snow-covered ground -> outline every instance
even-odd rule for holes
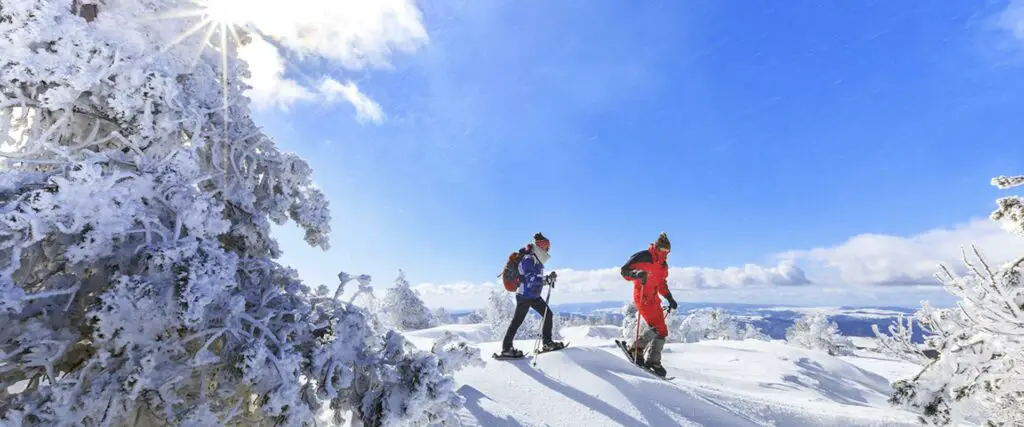
[[[449,331],[477,343],[487,365],[463,369],[457,373],[458,391],[467,401],[460,415],[465,425],[498,426],[519,426],[540,425],[565,426],[643,425],[766,426],[917,426],[914,414],[894,408],[887,403],[891,381],[915,372],[916,366],[866,351],[850,357],[833,357],[821,352],[793,347],[777,341],[708,341],[690,344],[668,344],[662,361],[672,381],[657,379],[629,364],[611,340],[618,335],[618,328],[609,326],[566,327],[560,333],[572,345],[563,351],[541,354],[535,368],[529,358],[513,361],[497,361],[489,357],[501,347],[487,325],[452,325],[407,333],[410,342],[425,347]],[[534,341],[517,341],[515,346],[528,352]]]

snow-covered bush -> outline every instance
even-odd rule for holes
[[[732,340],[755,339],[765,340],[769,338],[751,324],[740,322],[723,309],[717,308],[701,308],[685,314],[677,311],[666,314],[666,326],[669,331],[668,342],[687,343],[708,340]],[[636,308],[632,302],[626,302],[621,311],[624,317],[622,324],[622,338],[632,343],[636,338],[637,314]],[[648,327],[641,317],[640,333]]]
[[[240,80],[249,70],[234,52],[248,37],[242,32],[224,34],[225,43],[206,43],[196,17],[152,19],[196,5],[188,0],[108,0],[90,3],[46,0],[4,0],[0,8],[0,219],[0,425],[304,425],[321,416],[339,422],[354,411],[356,420],[371,426],[442,419],[462,402],[446,385],[451,377],[441,355],[398,348],[393,334],[376,328],[368,312],[339,300],[347,275],[333,296],[304,287],[294,271],[275,262],[282,252],[270,234],[271,223],[296,222],[310,245],[327,249],[330,219],[327,201],[311,180],[311,168],[300,158],[280,151],[252,120]],[[214,38],[227,28],[210,25]]]
[[[691,312],[684,317],[680,316],[672,316],[681,319],[676,327],[671,321],[672,328],[670,332],[669,340],[673,342],[694,342],[708,340],[733,340],[756,339],[766,340],[768,338],[751,324],[738,321],[725,310],[718,308],[703,308]]]
[[[823,313],[811,313],[797,319],[793,325],[785,331],[786,341],[790,344],[809,349],[825,351],[830,355],[850,355],[855,346],[849,338],[841,335],[837,324],[828,320],[827,316]]]
[[[632,301],[628,301],[622,307],[620,312],[624,316],[621,325],[621,333],[620,337],[628,342],[634,342],[636,339],[637,331],[638,311],[635,305]],[[643,323],[639,325],[641,334],[646,326],[642,319],[638,320]]]
[[[443,307],[439,307],[431,313],[432,321],[432,325],[437,326],[447,325],[453,323],[453,318],[451,314]]]
[[[929,357],[924,354],[924,347],[918,344],[912,342],[912,338],[914,329],[912,318],[905,318],[901,312],[897,318],[888,328],[888,334],[882,333],[876,325],[872,325],[872,330],[876,337],[877,347],[878,352],[894,356],[907,361],[915,363],[923,363],[929,360]]]
[[[475,310],[471,312],[458,318],[458,323],[466,325],[467,324],[477,324],[484,323],[485,319],[484,310]]]
[[[469,345],[450,333],[436,342],[430,353],[418,351],[399,333],[388,331],[384,338],[384,342],[380,355],[385,369],[376,370],[370,381],[371,389],[363,400],[361,410],[364,419],[372,420],[372,424],[387,426],[413,426],[460,425],[453,409],[463,406],[464,400],[456,391],[456,384],[451,374],[465,366],[480,366],[484,364],[478,348]]]
[[[399,275],[395,281],[395,285],[387,290],[383,299],[381,307],[382,314],[386,319],[388,325],[400,330],[417,330],[431,327],[431,317],[430,312],[414,289],[412,289],[403,272],[399,270]]]
[[[995,268],[987,263],[975,248],[973,260],[964,255],[964,262],[968,271],[965,275],[959,275],[943,266],[937,276],[948,292],[960,298],[955,308],[936,309],[926,304],[917,313],[918,321],[933,334],[926,339],[927,346],[938,352],[938,358],[928,364],[913,378],[896,382],[891,402],[918,410],[922,415],[922,422],[938,425],[954,424],[959,417],[979,408],[990,426],[1016,426],[1024,424],[1024,291],[1024,256]],[[1024,197],[1010,196],[998,200],[998,209],[991,214],[991,218],[1001,223],[1006,230],[1024,237]],[[1024,184],[1024,176],[994,178],[992,184],[1004,189]]]
[[[514,314],[516,306],[516,295],[501,288],[491,291],[487,306],[483,312],[483,322],[489,325],[495,339],[502,339],[505,334]],[[517,332],[514,339],[536,339],[541,337],[541,316],[531,309]],[[553,339],[559,339],[559,317],[556,313],[552,313],[553,323]]]

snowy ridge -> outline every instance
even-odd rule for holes
[[[500,349],[500,342],[478,342],[486,365],[466,368],[454,374],[459,393],[467,402],[457,417],[466,425],[497,426],[543,425],[564,426],[661,425],[706,426],[917,426],[914,414],[888,405],[891,377],[914,372],[917,367],[909,363],[872,356],[833,357],[821,352],[797,348],[781,342],[756,341],[706,341],[698,343],[666,345],[663,361],[672,382],[657,379],[629,364],[610,340],[618,334],[618,328],[605,326],[563,327],[561,335],[572,342],[570,349],[542,354],[535,369],[529,359],[499,362],[486,356]],[[407,333],[409,341],[423,347],[445,330],[467,338],[487,337],[486,325],[452,325]],[[518,349],[532,349],[534,340],[515,341]]]

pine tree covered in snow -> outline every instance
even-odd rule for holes
[[[395,285],[387,290],[383,299],[381,309],[389,326],[402,330],[417,330],[431,327],[431,316],[430,312],[418,295],[411,287],[401,270],[395,281]]]
[[[948,292],[960,298],[955,308],[936,309],[926,304],[917,314],[919,322],[934,334],[926,339],[926,345],[939,353],[938,358],[926,365],[915,377],[895,383],[891,402],[909,407],[921,412],[923,422],[938,425],[953,425],[959,416],[970,414],[977,408],[991,426],[1018,426],[1024,424],[1024,313],[1024,255],[994,269],[975,248],[972,259],[963,255],[968,274],[960,275],[943,266],[937,276]],[[998,200],[998,209],[991,214],[992,219],[1001,223],[1007,231],[1024,237],[1024,197],[1010,196]],[[1024,185],[1024,176],[994,178],[992,183],[1002,189]]]
[[[338,300],[347,274],[334,297],[304,287],[294,271],[274,261],[282,253],[270,233],[270,223],[296,222],[311,246],[327,249],[330,218],[326,199],[311,181],[311,168],[297,156],[281,152],[251,119],[241,80],[249,71],[234,51],[248,36],[224,34],[223,48],[179,36],[194,27],[199,18],[152,19],[195,5],[188,0],[108,0],[101,2],[38,0],[3,0],[0,11],[0,265],[0,425],[303,425],[321,416],[339,422],[353,410],[357,421],[369,425],[419,424],[445,419],[462,401],[451,389],[451,356],[407,349],[394,334],[376,328],[368,312]],[[209,26],[215,38],[227,27]],[[21,391],[8,394],[15,383]]]
[[[805,348],[824,351],[833,356],[851,354],[855,346],[849,338],[841,335],[837,324],[828,320],[827,316],[823,313],[811,313],[797,319],[794,324],[786,330],[785,336],[788,343]]]
[[[635,305],[631,300],[623,304],[620,312],[624,316],[621,325],[621,338],[629,342],[634,342],[636,339],[638,318],[641,323],[639,326],[641,334],[646,326],[642,319],[639,319],[638,311]]]
[[[431,313],[432,321],[433,326],[439,326],[451,324],[454,322],[452,315],[443,307],[439,307]]]

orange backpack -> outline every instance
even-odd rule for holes
[[[519,267],[518,264],[525,252],[529,247],[522,249],[510,254],[503,271],[499,276],[502,278],[503,284],[506,290],[510,292],[516,292],[518,288],[520,281]]]

